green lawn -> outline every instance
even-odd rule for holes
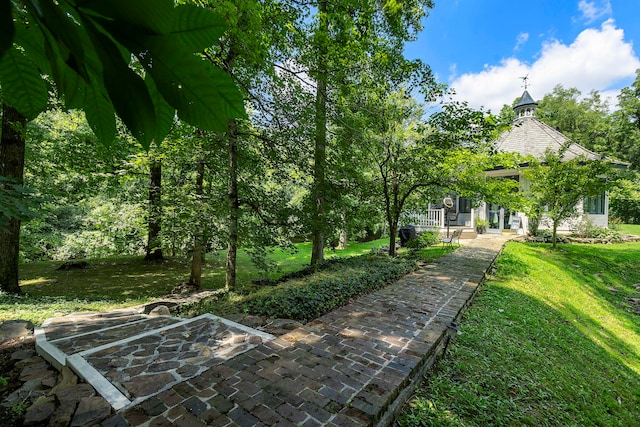
[[[62,315],[75,311],[104,310],[141,304],[170,292],[178,284],[189,279],[190,261],[182,258],[171,258],[161,263],[147,263],[140,257],[129,256],[87,260],[89,267],[81,270],[57,271],[62,262],[39,262],[20,265],[20,284],[25,296],[16,297],[0,293],[0,321],[15,319],[30,320],[38,324],[49,317]],[[272,251],[268,257],[279,267],[269,273],[269,278],[276,279],[284,274],[299,270],[310,262],[311,243],[300,243],[295,252],[278,249]],[[203,268],[203,289],[218,289],[224,287],[226,253],[207,254],[207,260]],[[346,250],[326,250],[325,257],[350,257],[364,254],[389,243],[386,238],[366,243],[350,243]],[[237,284],[241,287],[249,283],[254,279],[264,277],[265,273],[254,266],[245,252],[239,251]]]
[[[412,401],[406,407],[396,425],[402,426],[640,426],[640,316],[628,298],[640,298],[640,243],[605,245],[564,245],[553,251],[550,246],[510,242],[497,262],[496,275],[484,283],[474,303],[461,322],[462,334],[455,338],[446,355]]]
[[[628,234],[640,236],[640,224],[619,224],[621,225],[616,225],[616,229],[622,233],[624,234]]]

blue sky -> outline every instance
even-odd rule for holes
[[[595,88],[614,105],[619,89],[633,83],[636,69],[640,68],[640,0],[435,0],[435,7],[431,10],[417,41],[408,44],[405,53],[410,58],[419,58],[431,66],[439,81],[447,84],[455,90],[457,99],[466,101],[476,108],[484,107],[497,114],[503,104],[509,104],[523,92],[521,76],[529,75],[529,91],[535,99],[540,99],[558,84],[562,84],[565,88],[576,87],[585,95]]]

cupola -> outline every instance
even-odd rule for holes
[[[516,104],[513,108],[516,115],[516,119],[528,117],[535,117],[535,112],[537,108],[538,104],[531,96],[525,88],[524,93]]]

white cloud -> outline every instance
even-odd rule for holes
[[[529,38],[529,34],[527,33],[519,33],[516,39],[516,44],[514,48],[514,50],[519,50],[521,46],[527,42]]]
[[[588,23],[592,23],[599,18],[606,16],[610,16],[612,12],[611,4],[610,4],[609,0],[599,1],[594,1],[580,0],[578,7],[579,10],[582,15],[580,18]]]
[[[530,85],[529,91],[534,98],[540,99],[547,93],[551,92],[554,86],[560,84],[567,88],[576,87],[586,96],[593,88],[608,96],[617,94],[621,83],[635,77],[635,70],[640,68],[640,60],[633,50],[632,44],[624,41],[624,31],[616,27],[613,19],[608,19],[599,29],[589,28],[580,33],[572,44],[567,45],[555,40],[545,42],[533,63],[529,64],[514,57],[503,59],[499,64],[487,66],[481,72],[464,74],[451,79],[450,85],[457,93],[457,99],[468,101],[471,106],[477,108],[482,106],[497,114],[504,104],[509,104],[524,91],[517,78],[528,74]]]

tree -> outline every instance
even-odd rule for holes
[[[148,228],[148,235],[146,249],[145,260],[150,261],[158,261],[164,259],[162,248],[161,235],[162,205],[161,200],[162,190],[162,162],[157,156],[151,155],[149,169],[149,193]]]
[[[636,72],[636,79],[629,87],[623,88],[618,96],[618,104],[620,108],[612,114],[611,149],[613,155],[620,159],[631,163],[631,168],[635,170],[640,169],[640,68]]]
[[[3,128],[20,127],[46,108],[49,90],[45,74],[55,83],[55,89],[67,108],[83,108],[93,130],[102,141],[109,142],[115,137],[115,113],[119,116],[138,141],[147,148],[153,140],[162,141],[168,128],[165,124],[173,121],[174,109],[183,120],[205,129],[223,129],[229,116],[244,117],[242,97],[230,77],[220,69],[193,54],[200,52],[223,33],[225,26],[221,18],[211,11],[188,5],[175,7],[172,0],[155,0],[78,3],[71,1],[30,0],[23,2],[2,1],[0,33],[0,83],[3,105],[12,106],[3,109]],[[17,257],[0,258],[0,271],[12,273],[0,278],[1,289],[18,292],[17,275]],[[10,232],[0,235],[0,253],[18,253],[20,222],[15,220],[10,227]],[[0,171],[0,175],[14,180],[22,178],[22,172]],[[4,155],[23,156],[23,150],[4,150]],[[24,139],[21,132],[10,137],[24,147]],[[23,158],[7,160],[12,164],[24,164]]]
[[[311,264],[316,265],[323,260],[326,235],[329,224],[328,213],[332,208],[328,204],[328,195],[331,191],[327,179],[329,173],[327,160],[331,155],[328,129],[337,125],[334,97],[342,92],[355,90],[361,77],[368,74],[377,66],[391,70],[390,63],[404,62],[403,47],[405,42],[414,39],[421,26],[421,21],[433,5],[432,0],[416,0],[401,2],[354,0],[339,2],[320,0],[314,4],[316,12],[308,30],[309,37],[299,49],[299,54],[295,59],[296,63],[305,67],[309,76],[313,79],[314,107],[310,121],[313,125],[312,167],[313,179],[310,188],[310,221],[312,240],[312,251]],[[414,68],[423,68],[421,63],[415,62]]]
[[[609,132],[610,128],[609,117],[609,107],[606,101],[603,101],[598,91],[592,90],[587,97],[582,98],[582,93],[576,88],[565,89],[562,85],[557,85],[550,94],[546,94],[540,102],[535,115],[545,123],[558,129],[572,140],[589,149],[604,154],[608,154],[612,151],[609,142]]]
[[[640,180],[635,173],[635,179],[622,179],[614,189],[609,193],[609,209],[611,216],[626,224],[640,224]]]
[[[491,155],[488,144],[494,127],[491,117],[469,108],[464,104],[449,103],[444,105],[441,110],[433,114],[423,123],[423,108],[401,91],[390,94],[387,98],[372,97],[368,100],[366,110],[370,114],[365,138],[367,157],[377,168],[374,184],[383,199],[382,203],[390,235],[390,256],[395,256],[395,241],[401,216],[407,207],[419,198],[426,202],[438,200],[447,194],[455,192],[479,198],[488,191],[489,185],[484,177],[484,170],[491,168]]]
[[[579,214],[578,208],[579,202],[586,198],[597,196],[611,186],[610,166],[607,162],[595,160],[588,160],[582,156],[569,159],[564,158],[570,144],[566,144],[557,152],[547,150],[541,161],[531,160],[529,168],[524,170],[525,177],[530,181],[529,196],[532,203],[532,212],[544,213],[552,223],[552,242],[555,249],[557,241],[557,228],[562,221],[575,217]]]
[[[3,202],[3,216],[7,214],[4,205],[8,206],[16,199],[15,192],[11,192],[13,186],[20,185],[23,177],[25,142],[24,137],[26,118],[10,105],[2,104],[2,133],[0,143],[0,177],[6,177],[4,182],[0,180],[1,190],[0,195],[9,190],[10,194]],[[5,292],[16,293],[21,293],[18,280],[19,247],[21,215],[16,215],[9,218],[6,230],[0,228],[0,289]]]

